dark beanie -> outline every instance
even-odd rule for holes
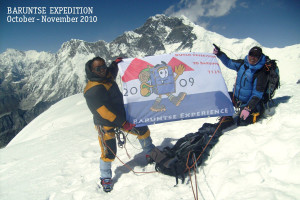
[[[249,52],[249,54],[250,56],[254,56],[260,58],[262,55],[262,49],[260,47],[254,46],[256,47],[251,48]]]

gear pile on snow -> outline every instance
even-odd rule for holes
[[[195,133],[190,133],[179,139],[173,147],[165,147],[162,151],[156,148],[152,151],[150,155],[151,159],[155,162],[155,167],[156,171],[157,171],[170,176],[174,176],[176,179],[176,184],[178,184],[179,177],[183,183],[189,168],[195,164],[197,166],[201,165],[207,158],[209,156],[209,152],[218,141],[218,139],[222,134],[222,128],[217,129],[218,124],[212,124],[206,123]],[[216,131],[215,135],[209,143],[209,141],[214,133]],[[197,161],[196,160],[202,152],[202,154]]]

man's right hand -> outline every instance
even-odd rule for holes
[[[220,49],[217,45],[213,44],[215,48],[214,47],[213,54],[218,55],[220,53]]]

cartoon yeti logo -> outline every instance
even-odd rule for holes
[[[147,97],[153,93],[158,95],[154,103],[150,109],[155,112],[167,111],[166,110],[165,106],[161,104],[162,94],[168,96],[168,98],[174,105],[179,106],[181,102],[187,94],[181,91],[177,97],[172,94],[176,93],[176,81],[180,75],[182,75],[185,70],[185,66],[181,64],[175,67],[175,71],[176,75],[174,78],[174,73],[171,66],[167,65],[163,60],[162,63],[152,67],[148,65],[148,67],[140,72],[139,77],[140,82],[141,80],[140,92],[142,96]]]

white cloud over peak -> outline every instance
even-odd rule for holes
[[[181,0],[179,3],[171,6],[165,11],[165,14],[171,16],[179,16],[183,15],[187,17],[192,21],[196,23],[197,21],[199,24],[199,18],[204,17],[218,17],[223,16],[229,13],[232,8],[235,8],[237,0],[185,0]]]

